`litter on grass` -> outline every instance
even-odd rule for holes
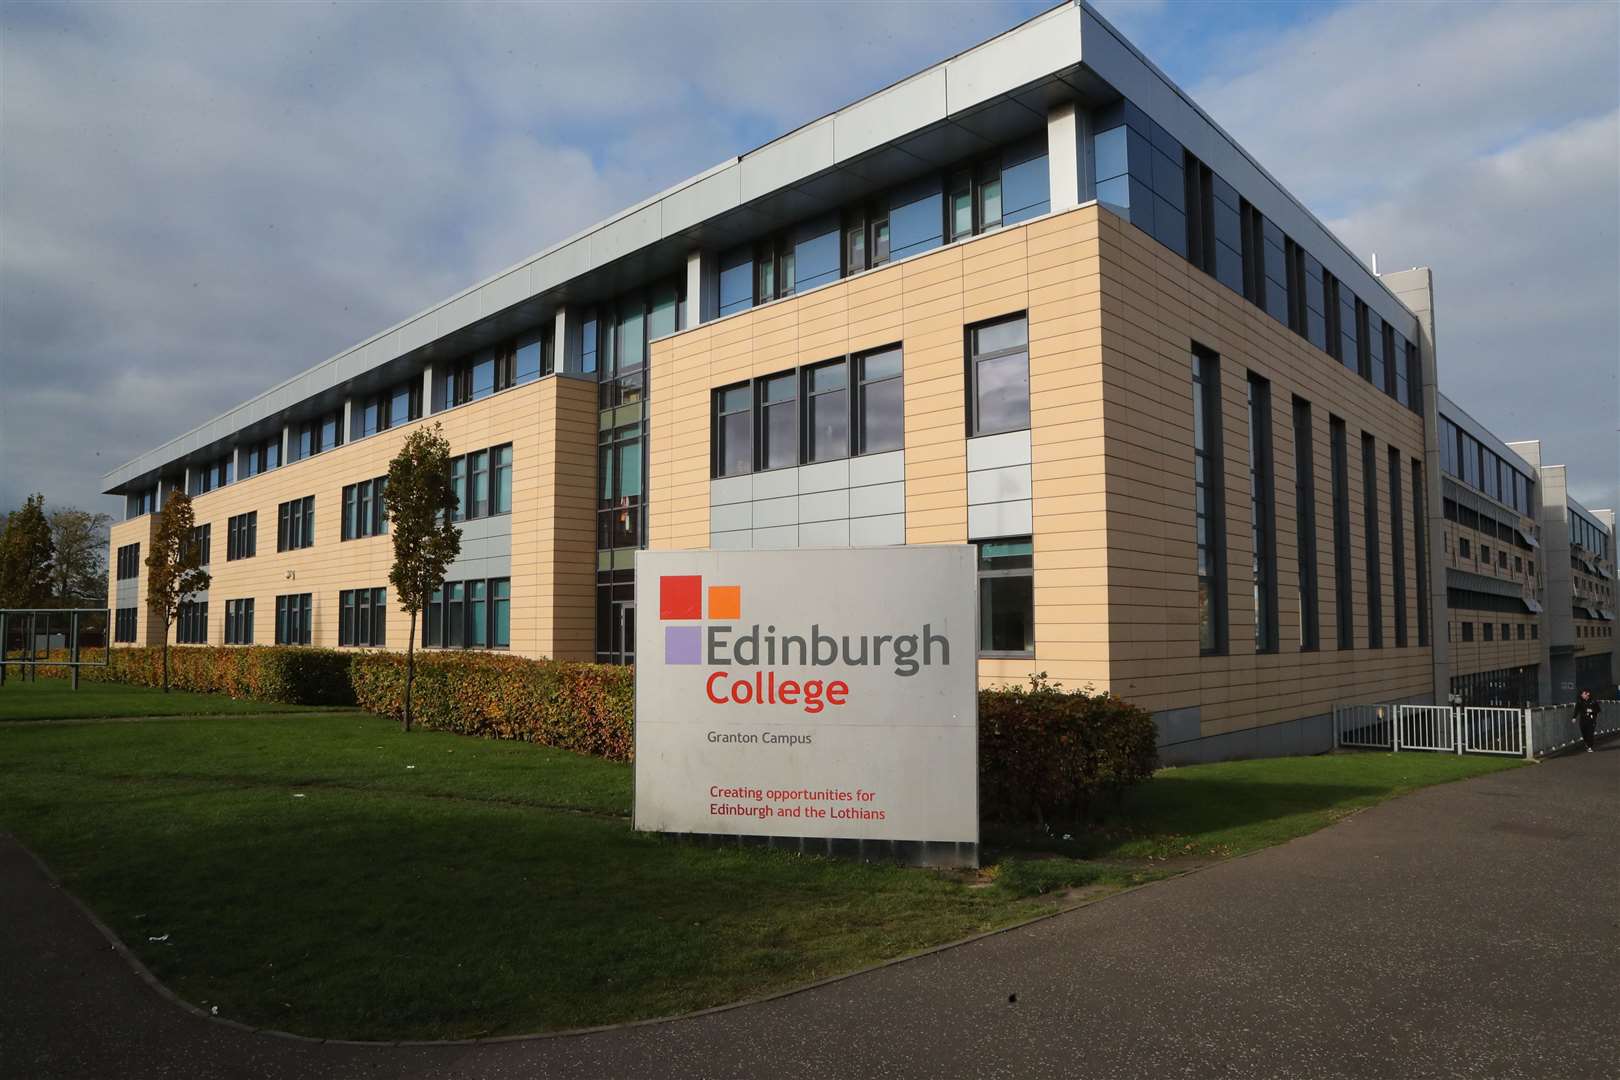
[[[304,798],[306,794],[302,793],[293,793],[292,798]]]
[[[407,770],[411,770],[416,768],[416,766],[414,765],[407,765],[406,768]]]
[[[166,933],[159,936],[149,936],[148,940],[152,943],[159,943],[166,942],[170,939],[170,934]]]

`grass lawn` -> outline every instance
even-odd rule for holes
[[[1403,789],[1513,765],[1495,759],[1362,755],[1170,769],[1128,800],[1105,826],[1051,842],[1030,837],[995,838],[1010,854],[982,878],[745,850],[686,846],[629,832],[630,768],[524,744],[488,742],[429,732],[401,736],[390,722],[357,713],[0,727],[0,825],[32,847],[182,997],[238,1020],[307,1034],[369,1038],[440,1038],[537,1031],[672,1014],[785,988],[1054,910],[1069,885],[1122,885],[1174,872],[1183,853],[1206,858],[1286,839]]]
[[[224,695],[191,693],[176,690],[166,694],[159,690],[82,680],[78,691],[72,690],[70,679],[44,678],[24,683],[15,667],[8,667],[6,682],[0,689],[0,721],[42,720],[144,716],[254,714],[309,711],[309,707],[233,699]]]

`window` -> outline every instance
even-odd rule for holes
[[[1501,638],[1503,641],[1507,641],[1511,639],[1511,631],[1510,624],[1504,621],[1501,625]]]
[[[191,532],[190,543],[191,549],[197,554],[199,566],[208,566],[211,562],[211,524],[205,524],[194,527]]]
[[[1353,583],[1350,561],[1350,534],[1347,432],[1344,420],[1330,416],[1330,428],[1335,569],[1336,585],[1337,646],[1341,650],[1354,649],[1354,621],[1352,605]]]
[[[179,607],[176,620],[176,643],[181,644],[207,644],[207,601],[183,601]]]
[[[903,417],[902,356],[899,348],[891,347],[855,358],[858,379],[856,405],[856,454],[878,453],[898,449],[903,445]]]
[[[403,382],[396,386],[380,402],[380,423],[382,428],[393,428],[420,418],[422,410],[422,380],[418,378]]]
[[[1275,538],[1274,473],[1270,410],[1270,383],[1250,372],[1248,379],[1250,481],[1251,485],[1251,531],[1252,547],[1251,570],[1255,619],[1256,652],[1275,652],[1278,648],[1277,609],[1277,586],[1275,560]]]
[[[116,575],[118,580],[128,580],[138,577],[140,564],[140,543],[119,546],[116,557]]]
[[[1521,556],[1515,556],[1513,561],[1515,574],[1523,574],[1523,560]]]
[[[1393,599],[1395,610],[1395,647],[1406,647],[1408,643],[1405,537],[1401,488],[1402,459],[1398,448],[1391,446],[1388,450],[1388,475],[1391,524]]]
[[[753,467],[753,429],[750,388],[748,383],[716,391],[715,472],[717,476],[743,475],[751,472]]]
[[[136,638],[138,608],[134,607],[118,608],[115,613],[114,642],[119,643],[133,643]]]
[[[229,517],[227,524],[227,561],[250,558],[256,554],[256,510]]]
[[[1210,276],[1217,275],[1217,248],[1215,218],[1214,176],[1210,168],[1197,159],[1190,151],[1183,151],[1183,170],[1186,189],[1185,203],[1186,207],[1187,259]]]
[[[314,546],[314,495],[278,504],[278,552]]]
[[[981,655],[998,656],[1032,656],[1034,651],[1033,564],[1032,539],[1025,537],[981,542],[978,547],[979,611],[980,626],[979,649]]]
[[[1474,639],[1474,624],[1469,621],[1465,621],[1460,624],[1461,634],[1461,640],[1464,642],[1472,642]]]
[[[354,438],[364,438],[375,434],[382,429],[382,411],[385,406],[383,398],[371,398],[366,400],[360,405]]]
[[[510,646],[510,578],[497,578],[446,583],[432,594],[425,612],[422,641],[423,647],[462,648],[505,648]]]
[[[1517,625],[1517,640],[1525,640],[1526,636],[1526,626],[1522,622]]]
[[[1285,239],[1284,252],[1288,301],[1287,326],[1301,337],[1308,337],[1307,305],[1306,300],[1305,254],[1303,249],[1291,239]]]
[[[224,640],[227,645],[250,645],[254,642],[253,629],[254,599],[226,600],[225,611]]]
[[[1316,511],[1314,499],[1314,453],[1310,403],[1297,397],[1293,401],[1293,425],[1295,457],[1296,513],[1296,546],[1298,562],[1300,628],[1300,648],[1304,651],[1316,650],[1320,645],[1319,627],[1316,546]]]
[[[1470,540],[1465,537],[1458,537],[1458,555],[1460,559],[1471,559],[1471,547]]]
[[[1484,642],[1490,642],[1494,640],[1494,624],[1488,621],[1480,623]]]
[[[452,520],[476,519],[510,512],[511,490],[512,446],[508,443],[451,458],[451,479],[456,499],[452,512]],[[386,476],[374,481],[374,499],[380,504],[382,491],[386,491]],[[386,514],[379,508],[372,513],[383,515],[378,526],[378,532],[386,532]]]
[[[1362,457],[1368,626],[1368,642],[1370,648],[1381,648],[1383,643],[1381,577],[1378,493],[1377,487],[1378,465],[1375,439],[1371,434],[1362,433]]]
[[[643,440],[639,423],[600,431],[598,452],[600,491],[598,513],[598,549],[638,548],[643,543]]]
[[[1491,564],[1491,549],[1488,545],[1481,543],[1479,546],[1479,560],[1488,566]]]
[[[1241,255],[1243,267],[1243,294],[1252,304],[1264,310],[1266,306],[1266,276],[1264,230],[1264,216],[1245,200],[1240,201],[1240,217],[1242,246]]]
[[[339,591],[339,646],[380,647],[386,645],[386,590],[382,588]]]
[[[849,456],[849,424],[850,412],[846,362],[842,359],[806,368],[804,378],[806,459],[807,463],[840,459]]]
[[[1498,550],[1498,564],[1499,568],[1505,570],[1507,567],[1507,561],[1508,557],[1506,552],[1502,550]]]
[[[1530,630],[1531,632],[1531,640],[1539,640],[1539,624],[1531,624]]]
[[[796,466],[799,460],[796,381],[796,375],[791,372],[756,380],[755,385],[758,396],[759,434],[758,438],[759,458],[756,466],[762,470]]]
[[[890,260],[890,226],[887,199],[863,209],[859,209],[846,213],[844,227],[844,271],[847,276],[885,264]],[[724,302],[724,291],[722,285],[722,302]],[[999,199],[997,213],[999,219]]]
[[[1417,572],[1416,577],[1418,597],[1417,609],[1418,619],[1418,643],[1421,648],[1430,644],[1429,614],[1430,604],[1428,571],[1426,494],[1422,462],[1414,458],[1411,463],[1412,513],[1414,525],[1414,549]]]
[[[974,436],[1027,429],[1029,425],[1029,378],[1027,317],[1020,315],[968,329],[969,435]]]
[[[1225,532],[1222,473],[1223,465],[1219,360],[1214,354],[1195,347],[1192,357],[1192,378],[1194,438],[1195,530],[1199,601],[1200,648],[1204,654],[1224,652],[1226,647],[1224,548]]]
[[[312,631],[312,594],[279,595],[276,599],[276,614],[275,643],[279,645],[307,645],[311,643]]]
[[[387,476],[357,483],[342,488],[342,507],[341,540],[345,541],[384,534],[387,530],[387,516],[385,511],[383,494],[387,484]]]

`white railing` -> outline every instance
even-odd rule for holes
[[[1527,708],[1414,705],[1353,704],[1333,706],[1335,747],[1383,750],[1489,754],[1530,758],[1556,753],[1580,745],[1581,739],[1572,704]],[[1596,733],[1599,738],[1620,734],[1620,701],[1602,701]]]
[[[1395,742],[1394,706],[1376,705],[1336,705],[1333,712],[1335,747],[1343,747],[1394,750],[1398,748]]]
[[[1427,705],[1401,705],[1395,707],[1400,750],[1457,751],[1459,736],[1458,726],[1452,707]]]
[[[1500,707],[1467,707],[1459,711],[1461,752],[1530,757],[1529,748],[1534,744],[1529,740],[1530,710]]]

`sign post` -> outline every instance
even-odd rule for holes
[[[831,854],[893,858],[926,865],[977,866],[977,587],[974,549],[965,545],[775,551],[638,551],[634,828],[643,831],[734,838]]]

